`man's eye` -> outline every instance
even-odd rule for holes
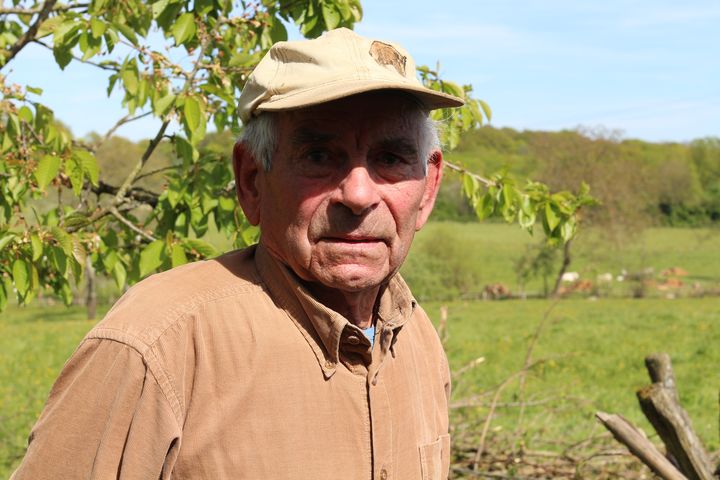
[[[378,155],[378,161],[380,165],[388,167],[393,166],[397,166],[397,165],[405,163],[405,160],[401,157],[392,153],[385,152]]]
[[[305,156],[306,160],[313,164],[327,164],[330,160],[330,155],[328,151],[324,150],[313,150],[308,152]]]

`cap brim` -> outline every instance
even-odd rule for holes
[[[370,81],[366,80],[348,81],[320,84],[308,89],[297,91],[291,94],[274,96],[262,102],[255,110],[257,112],[287,110],[302,108],[320,104],[367,92],[382,90],[397,90],[406,92],[414,96],[429,110],[464,106],[464,101],[458,97],[429,89],[420,85],[415,85],[399,82]]]

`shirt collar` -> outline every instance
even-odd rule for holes
[[[261,245],[257,245],[255,255],[256,268],[273,299],[289,312],[291,318],[308,342],[314,352],[326,378],[333,375],[339,359],[340,344],[343,332],[347,329],[356,329],[358,334],[362,335],[361,330],[349,322],[345,317],[317,301],[302,284],[297,276],[286,266],[274,257]],[[376,315],[376,329],[381,332],[386,329],[393,332],[391,344],[395,342],[396,336],[400,329],[411,317],[416,304],[404,280],[396,273],[380,291]]]

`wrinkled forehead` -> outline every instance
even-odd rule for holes
[[[279,112],[281,132],[290,133],[299,130],[314,130],[336,132],[350,131],[398,136],[418,137],[423,119],[428,115],[423,106],[413,95],[398,91],[381,91],[361,94],[305,108]]]

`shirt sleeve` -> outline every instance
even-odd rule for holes
[[[52,389],[44,409],[31,432],[26,456],[10,480],[75,478],[94,479],[166,479],[170,477],[179,446],[180,430],[177,420],[166,398],[142,356],[137,350],[121,342],[105,339],[86,339],[67,363]]]

